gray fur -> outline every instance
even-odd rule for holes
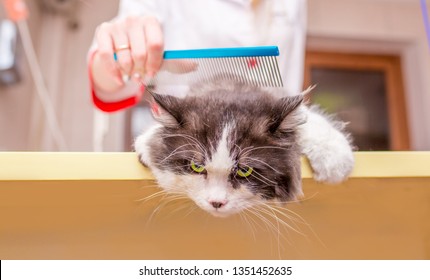
[[[228,179],[230,188],[239,188],[244,186],[261,199],[276,199],[282,201],[292,200],[302,193],[301,188],[300,149],[297,143],[296,128],[306,120],[298,109],[301,105],[303,99],[301,95],[291,97],[277,98],[268,90],[234,81],[217,78],[210,82],[194,85],[185,99],[151,93],[161,110],[154,117],[164,126],[154,134],[149,143],[151,163],[156,169],[172,171],[172,176],[178,176],[193,173],[190,167],[190,161],[202,163],[211,159],[212,154],[220,139],[223,129],[227,124],[234,123],[234,130],[228,137],[228,143],[231,156],[237,161],[237,165],[231,168],[231,173]],[[256,171],[247,178],[240,178],[235,173],[240,166],[251,166]],[[244,156],[244,151],[254,149]],[[195,176],[205,176],[205,174],[195,174]],[[250,157],[258,160],[249,161]],[[268,180],[261,180],[262,176]]]

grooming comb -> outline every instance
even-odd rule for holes
[[[278,66],[277,58],[279,54],[278,46],[260,46],[258,47],[218,48],[186,50],[169,50],[164,52],[164,59],[162,67],[155,77],[145,83],[148,85],[188,85],[195,82],[208,80],[216,76],[232,79],[236,79],[242,82],[256,86],[265,87],[283,87],[282,80]]]

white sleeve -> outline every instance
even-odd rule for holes
[[[121,0],[119,3],[119,8],[117,18],[123,18],[129,16],[142,16],[149,15],[154,16],[162,23],[165,17],[164,15],[165,13],[166,1],[162,0]]]
[[[289,95],[299,94],[303,90],[304,66],[306,36],[307,10],[306,0],[272,0],[274,9],[273,14],[273,21],[271,29],[271,35],[269,39],[270,44],[278,45],[280,53],[278,60],[281,73],[284,85],[284,88]]]
[[[290,78],[296,82],[297,88],[292,89],[293,95],[303,91],[304,73],[304,65],[306,46],[307,20],[307,6],[305,0],[301,0],[298,4],[297,19],[297,23],[294,28],[293,35],[293,45],[291,49],[291,64],[290,69],[294,67],[294,71],[289,71]]]

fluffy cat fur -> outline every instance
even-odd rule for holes
[[[342,132],[342,128],[336,125],[323,115],[314,110],[308,109],[303,103],[303,95],[280,97],[285,94],[280,90],[259,88],[232,80],[218,78],[208,82],[194,85],[184,99],[176,97],[151,93],[154,99],[153,114],[158,123],[137,138],[135,144],[135,149],[142,164],[150,168],[157,180],[160,187],[168,192],[185,194],[193,200],[199,207],[215,216],[227,216],[257,204],[275,200],[283,202],[294,200],[302,195],[300,155],[304,154],[309,158],[316,179],[325,182],[339,182],[345,179],[353,168],[353,157],[348,137]]]

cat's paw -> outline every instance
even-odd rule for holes
[[[350,139],[347,133],[344,132],[344,123],[334,120],[320,112],[315,108],[307,111],[307,122],[299,128],[298,133],[302,153],[308,158],[313,171],[313,176],[316,181],[335,184],[346,180],[352,171],[354,166],[354,157]]]
[[[134,149],[138,156],[140,163],[146,167],[150,167],[151,165],[151,147],[150,142],[154,135],[160,127],[159,125],[154,125],[147,130],[136,138],[134,144]]]
[[[308,156],[313,172],[313,176],[315,180],[321,182],[325,183],[336,184],[346,180],[352,171],[354,166],[354,157],[351,149],[348,143],[342,143],[339,145],[327,145],[322,149],[317,151],[309,152]]]

